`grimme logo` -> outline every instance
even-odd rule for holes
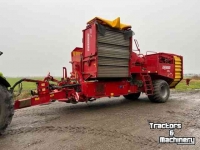
[[[88,32],[87,37],[87,51],[90,51],[90,34]]]
[[[162,69],[167,70],[167,69],[171,69],[171,66],[162,66]]]
[[[161,136],[159,138],[159,143],[176,143],[178,145],[195,145],[195,137],[175,137],[175,131],[173,130],[178,129],[182,129],[182,124],[180,123],[155,123],[149,122],[150,128],[151,129],[169,129],[169,137],[165,137]]]

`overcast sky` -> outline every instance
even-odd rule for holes
[[[138,40],[142,52],[151,51],[175,53],[184,56],[184,73],[200,73],[200,1],[198,0],[125,0],[101,0],[97,1],[93,0],[0,0],[0,51],[4,52],[0,59],[0,70],[6,76],[45,76],[49,70],[53,76],[62,76],[62,67],[66,66],[69,71],[71,71],[70,56],[71,51],[76,47],[82,47],[82,30],[86,27],[86,22],[96,16],[112,20],[119,17],[123,23],[132,25],[132,30],[137,34],[133,37]]]

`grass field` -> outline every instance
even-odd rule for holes
[[[200,81],[199,79],[197,80],[198,79],[193,79],[190,81],[190,85],[188,87],[186,84],[185,80],[183,80],[176,86],[175,90],[180,91],[192,90],[196,89],[200,89]],[[36,84],[34,83],[27,82],[23,82],[23,91],[19,98],[23,98],[29,96],[30,96],[30,94],[29,90],[34,89],[36,89]],[[8,81],[11,85],[12,86],[19,80],[22,78],[7,78]],[[34,79],[43,80],[43,77],[34,77],[36,78],[31,78]],[[56,79],[60,79],[60,77],[56,77]],[[17,86],[15,90],[18,90],[18,88]]]
[[[36,83],[28,82],[23,82],[22,84],[23,88],[22,93],[21,92],[20,96],[14,98],[16,99],[20,99],[25,98],[32,96],[30,94],[30,90],[32,90],[36,89]],[[6,78],[11,85],[12,86],[18,81],[24,77],[19,78],[21,77],[13,78],[9,77],[7,78]],[[30,79],[40,80],[42,80],[45,78],[43,77],[34,77]],[[15,89],[16,92],[13,93],[16,94],[16,96],[19,90],[18,85]],[[56,77],[54,78],[59,80],[61,77]]]
[[[200,80],[192,79],[190,82],[189,86],[186,85],[186,81],[184,80],[183,80],[177,85],[175,89],[178,90],[182,91],[187,90],[189,90],[200,89]]]
[[[31,82],[23,82],[23,90],[28,90],[35,89],[36,88],[36,84]],[[8,77],[10,78],[6,78],[11,85],[12,86],[18,81],[21,79],[23,79],[18,77],[19,78],[14,78]],[[40,80],[43,80],[45,78],[43,77],[34,77],[30,79]],[[59,80],[61,78],[62,77],[58,77],[54,78]]]
[[[23,89],[25,90],[34,89],[36,87],[35,83],[23,82]],[[11,85],[12,86],[18,81],[23,78],[7,78],[8,81]],[[38,77],[36,78],[32,78],[35,79],[41,80],[43,78]]]

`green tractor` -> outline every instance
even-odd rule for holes
[[[4,74],[0,73],[0,135],[2,135],[3,134],[5,130],[11,122],[12,120],[12,118],[14,114],[14,104],[13,95],[10,91],[10,89],[9,91],[10,85],[6,79],[3,75]],[[4,53],[0,51],[0,56]]]

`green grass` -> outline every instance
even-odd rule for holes
[[[36,84],[34,83],[28,82],[24,82],[22,83],[23,85],[23,90],[27,90],[34,89],[36,88]],[[11,77],[5,79],[7,79],[7,80],[11,85],[12,86],[18,81],[23,78],[17,78],[19,77],[15,78],[9,78]],[[30,78],[32,79],[41,80],[44,78],[38,77],[34,77],[36,78]],[[17,90],[17,87],[16,88]]]
[[[21,94],[20,95],[20,96],[14,98],[15,100],[20,99],[27,98],[31,96],[30,91],[31,90],[36,89],[36,83],[30,82],[22,82],[23,89]],[[18,81],[24,77],[19,78],[21,77],[15,77],[17,78],[12,77],[8,77],[6,78],[7,80],[10,84],[12,86]],[[41,80],[45,79],[43,78],[45,77],[30,77],[30,79]],[[19,91],[19,89],[17,85],[14,90],[14,92],[15,90],[14,95],[17,95]],[[54,78],[58,80],[62,78],[60,77],[56,77]]]
[[[36,83],[30,82],[22,82],[23,88],[23,90],[29,90],[37,88],[36,87]],[[20,77],[15,78],[13,77],[9,77],[5,79],[7,79],[7,80],[11,85],[12,86],[18,81],[24,77],[20,78]],[[41,80],[45,79],[43,78],[45,77],[30,77],[30,79]],[[59,80],[61,77],[55,77],[55,79]],[[17,86],[16,89],[18,88]]]
[[[190,82],[189,86],[186,85],[186,82],[187,81],[183,80],[176,86],[175,90],[182,91],[189,90],[200,89],[200,80],[196,80],[192,79]]]

